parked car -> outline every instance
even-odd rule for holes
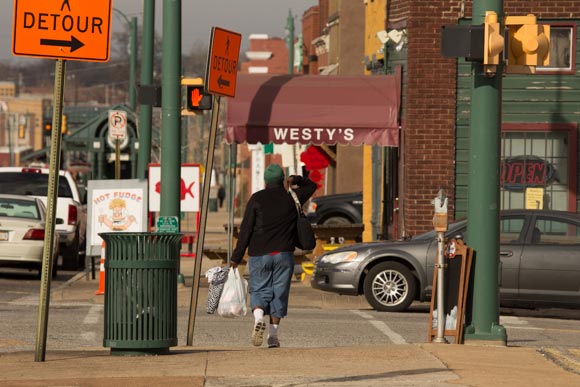
[[[45,236],[46,213],[44,204],[40,199],[26,196],[0,194],[0,267],[20,267],[38,270],[39,278],[42,272],[43,253]],[[54,232],[53,245],[53,276],[57,275],[56,261],[58,254],[58,235]]]
[[[362,223],[362,192],[335,194],[316,197],[310,200],[305,214],[312,224],[325,225],[344,225]]]
[[[500,298],[503,305],[562,306],[580,307],[580,213],[543,210],[509,210],[501,213],[500,228],[500,245],[501,277]],[[425,301],[431,297],[434,264],[437,248],[436,232],[432,231],[403,241],[383,241],[350,245],[325,253],[317,258],[311,282],[313,288],[346,295],[358,295],[363,294],[373,308],[382,311],[404,311],[415,300]],[[450,225],[446,237],[460,236],[469,241],[467,234],[467,222],[464,220]]]
[[[84,265],[84,258],[81,253],[84,245],[86,224],[86,209],[74,179],[69,172],[62,170],[59,173],[58,196],[56,206],[56,218],[61,219],[56,226],[56,230],[59,236],[60,251],[63,258],[63,269],[76,269]],[[7,194],[29,195],[40,198],[46,206],[49,177],[49,168],[15,167],[0,167],[0,193]]]

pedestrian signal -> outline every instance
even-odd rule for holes
[[[205,94],[203,85],[187,85],[187,110],[191,111],[208,110],[212,109],[212,94]]]

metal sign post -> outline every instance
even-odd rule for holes
[[[437,271],[437,336],[433,341],[436,343],[448,343],[444,336],[445,326],[444,290],[445,288],[444,276],[445,270],[444,243],[444,234],[448,227],[448,215],[447,211],[448,204],[448,200],[443,189],[439,189],[438,196],[434,200],[435,214],[433,220],[434,228],[437,233],[438,247],[436,266]]]
[[[58,59],[55,68],[54,105],[52,124],[49,173],[47,198],[46,213],[45,240],[43,250],[43,257],[37,327],[35,354],[35,362],[45,361],[46,343],[46,337],[48,321],[48,316],[50,300],[50,290],[52,273],[54,248],[53,241],[55,233],[55,222],[59,174],[62,134],[60,130],[61,126],[64,92],[65,61]]]
[[[48,314],[54,247],[52,241],[55,234],[56,213],[62,134],[65,64],[66,59],[96,62],[101,61],[108,61],[110,53],[110,31],[112,8],[112,0],[94,0],[90,2],[72,2],[60,0],[14,0],[12,39],[12,55],[51,58],[56,59],[51,140],[49,155],[50,160],[46,210],[45,240],[44,244],[35,356],[35,361],[44,361],[45,357]]]
[[[219,118],[220,96],[235,97],[235,89],[237,73],[237,69],[241,40],[241,34],[229,31],[216,27],[212,27],[207,63],[205,88],[213,95],[212,115],[203,185],[202,202],[200,213],[199,233],[196,243],[196,256],[193,277],[193,282],[188,329],[187,345],[191,346],[193,341],[193,334],[199,290],[199,283],[207,218],[207,214],[215,148],[216,136]]]
[[[210,130],[208,150],[207,155],[204,174],[202,200],[200,212],[200,220],[199,231],[196,243],[196,255],[194,267],[192,291],[190,303],[190,310],[188,326],[188,330],[187,345],[191,346],[193,341],[193,335],[199,290],[199,286],[201,270],[201,266],[203,255],[203,247],[205,236],[211,179],[211,175],[213,168],[214,154],[216,138],[217,123],[219,115],[220,96],[214,96],[211,126]]]

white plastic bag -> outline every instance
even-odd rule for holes
[[[225,317],[238,317],[245,316],[247,312],[246,300],[247,292],[247,287],[248,285],[246,280],[242,278],[238,270],[233,268],[230,268],[219,302],[217,310],[218,315]]]

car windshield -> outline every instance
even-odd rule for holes
[[[19,172],[2,172],[0,175],[0,193],[7,194],[24,195],[39,196],[46,197],[48,189],[48,174]],[[61,176],[59,178],[58,197],[74,198],[70,188],[65,180],[65,177]]]
[[[0,216],[7,217],[23,218],[32,219],[40,219],[40,214],[36,202],[28,200],[24,200],[4,198],[0,198]]]
[[[457,232],[466,226],[466,220],[461,220],[461,221],[454,223],[453,223],[448,226],[448,230],[445,234],[453,234]],[[412,240],[428,240],[433,239],[437,237],[437,232],[433,230],[423,234],[418,235],[413,237]],[[450,235],[453,236],[455,235]]]

